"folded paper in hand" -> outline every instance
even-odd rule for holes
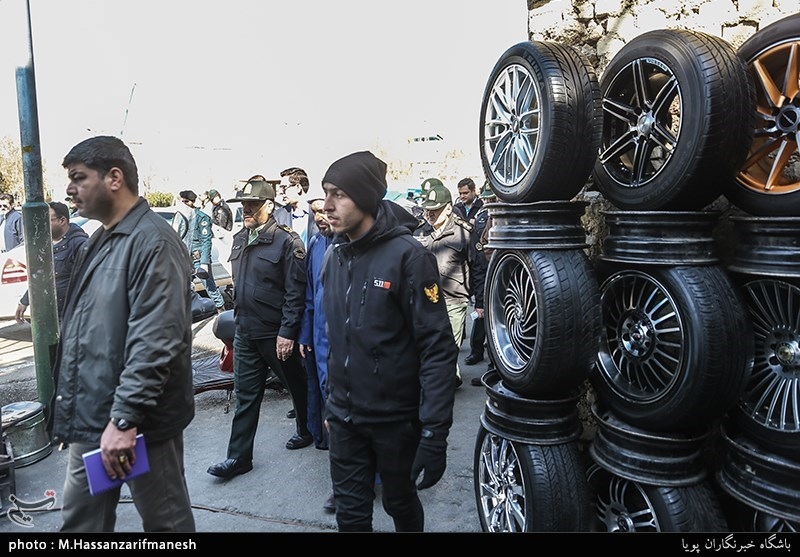
[[[134,479],[150,471],[149,463],[143,433],[136,436],[136,442],[134,450],[135,454],[135,461],[129,474],[123,479],[111,479],[108,475],[102,463],[101,449],[97,449],[84,453],[82,456],[84,463],[90,491],[93,496],[104,492],[110,489],[120,486],[129,480]]]

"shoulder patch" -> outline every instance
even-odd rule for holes
[[[475,246],[476,250],[478,251],[482,251],[483,249],[483,245],[481,242],[477,242]]]
[[[434,282],[429,285],[423,285],[423,290],[425,295],[430,302],[436,304],[439,300],[439,288],[438,283]]]
[[[285,231],[290,233],[294,231],[293,230],[290,226],[284,224],[280,224],[279,227]]]
[[[473,225],[470,223],[464,220],[458,216],[454,216],[454,222],[466,230],[471,232],[473,229]]]
[[[294,257],[297,259],[303,259],[306,257],[306,253],[304,249],[298,247],[293,250]]]

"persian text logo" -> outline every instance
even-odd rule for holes
[[[13,506],[8,511],[8,517],[10,521],[18,525],[26,528],[30,528],[34,527],[33,517],[28,512],[47,510],[52,510],[56,504],[56,491],[47,489],[44,493],[44,499],[29,502],[21,500],[14,494],[9,495],[9,500]]]

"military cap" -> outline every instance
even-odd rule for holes
[[[421,207],[426,210],[436,210],[452,203],[452,196],[450,192],[441,182],[437,180],[438,184],[433,184],[427,191],[423,190],[423,193]]]

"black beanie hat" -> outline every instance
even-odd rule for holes
[[[386,175],[387,167],[384,162],[368,151],[363,151],[350,154],[332,163],[322,179],[323,184],[330,183],[342,190],[362,209],[375,217],[377,214],[379,205],[387,190]]]

